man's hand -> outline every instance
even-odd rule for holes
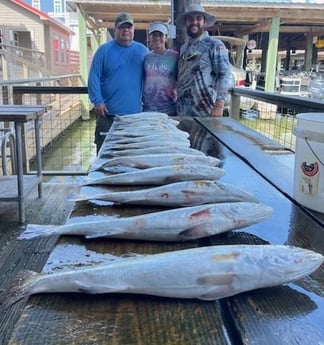
[[[223,106],[219,106],[215,105],[212,109],[211,112],[211,117],[222,117],[223,115]]]
[[[95,105],[95,111],[98,116],[102,116],[102,117],[106,116],[106,115],[108,112],[108,110],[105,104],[97,104],[99,105]]]

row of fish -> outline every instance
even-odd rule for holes
[[[182,241],[191,240],[245,227],[265,220],[272,215],[272,208],[262,204],[251,194],[232,185],[218,181],[225,173],[220,161],[190,147],[189,134],[177,129],[178,121],[160,113],[141,113],[128,116],[115,117],[114,124],[105,141],[98,158],[91,168],[91,176],[82,184],[86,186],[100,185],[102,189],[111,185],[138,186],[138,189],[118,192],[109,190],[89,195],[81,194],[75,197],[74,201],[97,199],[124,204],[152,205],[174,207],[163,211],[122,218],[108,217],[104,220],[78,223],[70,223],[60,226],[29,224],[19,239],[27,239],[55,235],[81,235],[88,238],[103,237],[158,241]],[[41,274],[23,270],[15,282],[6,302],[8,306],[25,297],[37,293],[68,292],[101,293],[137,293],[180,298],[197,298],[205,300],[213,300],[234,295],[243,291],[282,284],[299,279],[311,273],[321,265],[324,259],[322,255],[306,249],[280,245],[229,245],[202,247],[151,255],[136,255],[130,258],[116,258],[112,263],[51,274]],[[98,173],[100,177],[91,177]]]

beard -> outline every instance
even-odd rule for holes
[[[187,30],[187,35],[192,38],[196,38],[202,35],[204,31],[204,28],[203,27],[199,27],[197,32],[192,32],[191,29],[192,26],[188,26],[186,32]]]

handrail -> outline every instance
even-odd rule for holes
[[[83,86],[13,86],[13,94],[30,94],[34,93],[51,94],[57,93],[68,94],[87,94],[88,92],[88,88]]]
[[[2,136],[1,141],[1,153],[2,165],[3,175],[8,175],[7,158],[10,157],[11,158],[12,174],[16,174],[16,156],[15,158],[16,150],[16,142],[14,133],[9,129],[5,129],[6,133]],[[6,153],[7,144],[9,144],[10,154],[9,156]]]
[[[324,101],[314,100],[307,97],[285,95],[277,93],[273,93],[241,87],[234,87],[229,90],[230,94],[232,95],[231,100],[231,117],[238,119],[240,115],[239,113],[240,109],[239,105],[240,103],[240,97],[243,96],[257,100],[267,102],[279,106],[294,110],[298,112],[324,112]]]

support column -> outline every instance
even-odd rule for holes
[[[275,88],[275,83],[277,63],[278,49],[279,32],[280,22],[280,17],[276,16],[272,18],[272,23],[270,28],[269,37],[269,42],[267,54],[266,74],[265,83],[265,92],[274,92]]]
[[[313,66],[312,65],[313,44],[313,35],[310,33],[308,33],[306,39],[306,47],[304,59],[304,69],[306,72],[310,72]]]
[[[79,41],[80,63],[80,68],[81,82],[82,86],[87,86],[88,74],[88,56],[87,37],[87,33],[86,20],[83,14],[78,10],[79,35]],[[82,120],[89,120],[90,116],[89,115],[89,102],[87,93],[80,95],[81,103],[81,116]]]

